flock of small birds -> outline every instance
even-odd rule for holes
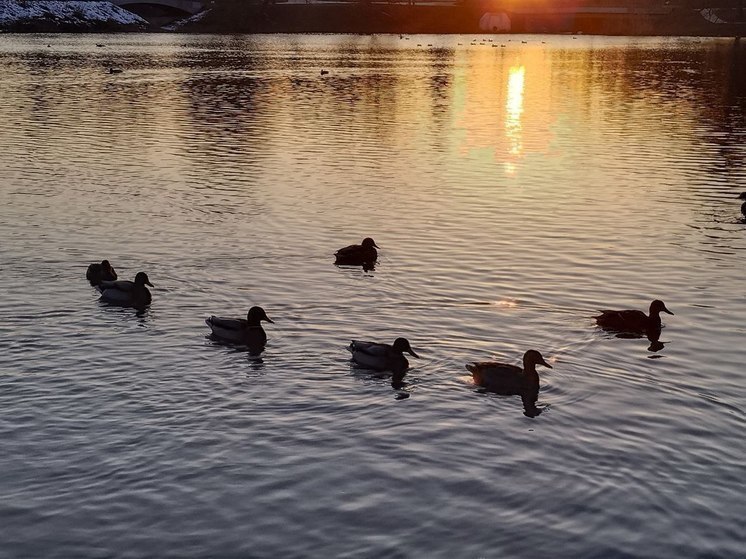
[[[524,353],[522,366],[490,361],[468,363],[465,367],[472,375],[475,384],[487,391],[505,395],[521,395],[526,415],[533,417],[542,412],[535,405],[538,395],[540,383],[536,365],[552,368],[539,351],[531,349]],[[145,272],[138,272],[133,281],[121,280],[108,260],[88,265],[86,278],[100,292],[101,300],[111,304],[141,309],[151,304],[152,296],[147,287],[154,287]],[[363,368],[392,374],[392,387],[401,388],[409,363],[404,354],[419,358],[407,338],[399,337],[392,344],[353,340],[347,348],[354,363]],[[267,342],[267,336],[261,322],[273,322],[262,307],[255,306],[248,310],[246,318],[236,318],[211,316],[205,320],[214,340],[245,346],[254,354],[261,353]],[[639,310],[602,310],[595,318],[597,325],[606,331],[640,337],[646,334],[651,341],[657,342],[662,326],[660,313],[673,314],[661,300],[653,300],[647,314]],[[372,269],[378,258],[378,245],[369,236],[360,243],[341,248],[334,253],[336,266],[361,266],[366,270]],[[746,216],[746,201],[741,208]],[[746,200],[746,191],[738,197]]]

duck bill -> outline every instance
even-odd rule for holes
[[[270,323],[273,323],[274,325],[274,321],[272,320],[271,320],[265,313],[264,320]]]
[[[544,360],[542,360],[541,364],[546,367],[552,369],[553,367],[548,363]]]
[[[378,249],[380,249],[380,247],[376,244],[374,242],[372,246]]]
[[[410,348],[408,351],[408,353],[414,357],[419,359],[420,357]]]
[[[662,310],[666,313],[670,315],[674,315],[674,313],[669,310],[664,306]]]
[[[154,285],[148,281],[147,282],[146,280],[145,285],[152,287],[154,287]]]

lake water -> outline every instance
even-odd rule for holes
[[[125,35],[1,35],[0,51],[0,557],[447,557],[678,558],[743,556],[746,543],[746,442],[746,232],[737,195],[746,189],[746,45],[723,39],[560,37],[376,36],[199,36]],[[525,417],[520,398],[480,393],[463,364],[492,358],[519,363],[524,350],[540,350],[555,368],[541,369],[540,416]],[[152,306],[144,313],[104,305],[85,280],[86,266],[108,257],[123,279],[145,270],[154,285]],[[419,354],[398,392],[387,379],[349,366],[349,339],[389,341],[405,335]],[[647,308],[653,298],[663,299],[676,316],[664,315],[663,347],[607,334],[593,324],[597,308]],[[261,357],[208,340],[204,319],[211,314],[243,316],[256,303],[277,323],[266,326],[270,342]],[[334,267],[333,252],[368,235],[382,248],[375,271]]]

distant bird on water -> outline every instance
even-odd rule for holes
[[[655,300],[651,302],[648,315],[641,311],[637,310],[602,310],[600,315],[595,317],[597,324],[603,329],[616,331],[642,333],[658,329],[662,327],[660,313],[663,312],[673,315],[661,300]]]
[[[745,218],[746,218],[746,202],[744,202],[741,207],[741,211]],[[746,192],[742,192],[738,197],[738,199],[746,200]]]
[[[205,320],[206,324],[210,327],[214,336],[222,340],[234,343],[246,345],[251,349],[261,350],[266,345],[267,339],[266,333],[261,325],[262,321],[274,323],[267,315],[264,309],[258,306],[254,306],[249,309],[246,319],[238,318],[228,318],[212,316]]]
[[[325,75],[329,74],[329,71],[327,70],[322,69],[320,72],[320,75]]]
[[[114,67],[109,67],[108,72],[110,74],[122,73],[124,71],[120,68]]]
[[[373,239],[369,237],[362,240],[362,245],[352,245],[339,249],[335,254],[335,265],[351,265],[355,266],[371,264],[377,260],[377,249],[378,247]]]
[[[150,304],[152,299],[151,295],[146,286],[154,287],[145,272],[138,272],[135,277],[134,281],[121,280],[115,281],[102,281],[98,287],[101,292],[101,299],[106,302],[116,305],[142,308]]]
[[[90,282],[92,286],[97,286],[103,281],[115,281],[118,277],[114,269],[111,265],[108,260],[103,260],[100,264],[96,263],[89,264],[86,274],[86,279]]]

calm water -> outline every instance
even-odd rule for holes
[[[727,40],[524,37],[472,44],[472,36],[295,36],[0,36],[0,456],[0,557],[204,556],[240,557],[737,557],[745,553],[746,231],[735,196],[746,188],[746,48]],[[520,399],[478,393],[463,367],[467,361],[494,358],[515,362],[531,347],[550,357],[555,369],[541,369],[540,417],[524,417]],[[421,356],[407,377],[408,399],[398,399],[388,380],[351,368],[345,346],[351,338],[389,341],[406,335]],[[104,306],[84,280],[86,264],[109,257],[123,278],[145,269],[155,285],[153,305],[144,313]],[[620,339],[596,330],[592,318],[597,308],[646,308],[653,298],[662,298],[676,315],[664,315],[663,349],[651,352],[648,339]],[[209,341],[203,319],[211,314],[243,315],[252,304],[262,304],[276,324],[267,326],[270,342],[261,358]],[[382,248],[379,265],[371,272],[333,266],[333,250],[371,235]]]

